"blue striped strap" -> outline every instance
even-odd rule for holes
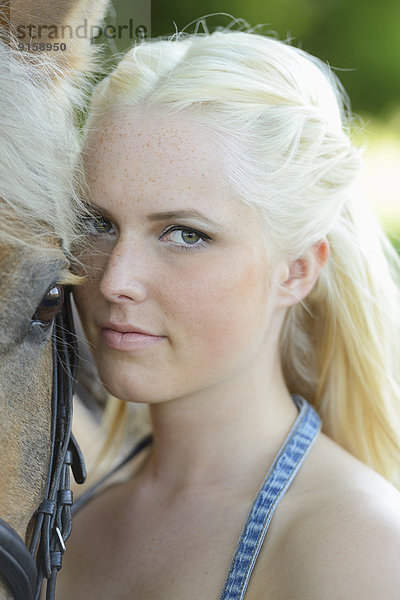
[[[312,446],[321,428],[321,421],[315,410],[301,396],[295,395],[293,399],[299,409],[298,417],[269,470],[263,482],[251,507],[234,554],[222,592],[218,600],[243,600],[252,573],[275,509],[291,483]]]

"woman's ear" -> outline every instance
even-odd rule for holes
[[[281,278],[278,295],[279,295],[279,305],[282,307],[288,307],[295,304],[307,296],[312,289],[319,275],[322,268],[327,261],[330,255],[330,251],[329,244],[326,238],[323,239],[311,246],[298,258],[289,264],[286,265]]]

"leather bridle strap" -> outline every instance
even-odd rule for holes
[[[61,565],[66,542],[71,530],[71,516],[72,494],[69,485],[69,470],[71,466],[76,482],[81,483],[85,480],[86,474],[82,456],[78,446],[71,432],[72,418],[72,398],[77,366],[77,355],[69,293],[66,290],[64,306],[56,318],[52,334],[53,361],[52,413],[51,424],[51,452],[46,489],[44,499],[36,511],[34,527],[29,550],[15,530],[0,518],[0,573],[12,594],[15,600],[39,600],[43,579],[47,578],[46,600],[54,600],[56,577]]]
[[[32,599],[34,593],[37,574],[36,566],[28,549],[24,542],[14,529],[9,526],[4,520],[0,519],[0,573],[15,599]]]
[[[82,483],[87,478],[82,455],[71,432],[72,422],[72,407],[73,385],[75,380],[77,367],[77,356],[76,341],[73,325],[72,314],[69,294],[67,292],[63,309],[57,316],[53,336],[53,383],[52,406],[52,452],[45,498],[38,509],[34,531],[30,547],[31,554],[34,554],[40,534],[40,541],[36,556],[38,572],[34,599],[39,600],[43,579],[47,578],[46,600],[54,600],[56,576],[62,565],[62,557],[65,550],[65,542],[70,535],[72,523],[71,508],[73,500],[70,488],[69,470],[71,466],[76,483]]]

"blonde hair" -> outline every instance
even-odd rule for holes
[[[53,252],[48,240],[59,240],[67,256],[72,260],[71,247],[84,238],[79,226],[81,216],[87,213],[77,193],[84,180],[78,163],[80,141],[74,109],[83,107],[86,93],[83,77],[75,81],[65,76],[57,64],[45,55],[37,56],[15,49],[16,43],[9,34],[8,45],[0,40],[0,78],[2,86],[0,97],[1,130],[0,139],[0,240],[8,245],[32,247],[45,246],[48,253]]]
[[[400,445],[399,374],[400,340],[399,297],[399,260],[358,191],[357,183],[362,167],[360,153],[350,142],[346,98],[338,81],[328,66],[301,50],[278,40],[247,32],[219,30],[211,34],[197,34],[140,44],[129,51],[112,74],[99,84],[93,98],[86,131],[95,128],[99,118],[112,111],[153,113],[165,116],[180,114],[188,115],[212,131],[224,157],[226,173],[237,194],[244,202],[254,205],[265,219],[266,238],[274,253],[293,260],[326,235],[331,249],[331,257],[309,296],[288,310],[281,337],[282,363],[289,391],[304,395],[322,415],[324,431],[346,449],[394,483],[399,485]]]

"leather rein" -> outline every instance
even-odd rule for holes
[[[83,483],[86,473],[82,455],[71,431],[72,421],[72,396],[77,367],[76,339],[74,330],[70,300],[70,293],[66,291],[64,305],[55,318],[52,335],[53,367],[51,434],[51,451],[45,495],[34,516],[35,521],[29,550],[18,533],[0,518],[0,574],[8,586],[15,600],[39,600],[44,579],[47,579],[46,600],[54,600],[57,573],[61,569],[65,543],[71,532],[71,508],[73,501],[70,485],[70,467],[77,483]]]

